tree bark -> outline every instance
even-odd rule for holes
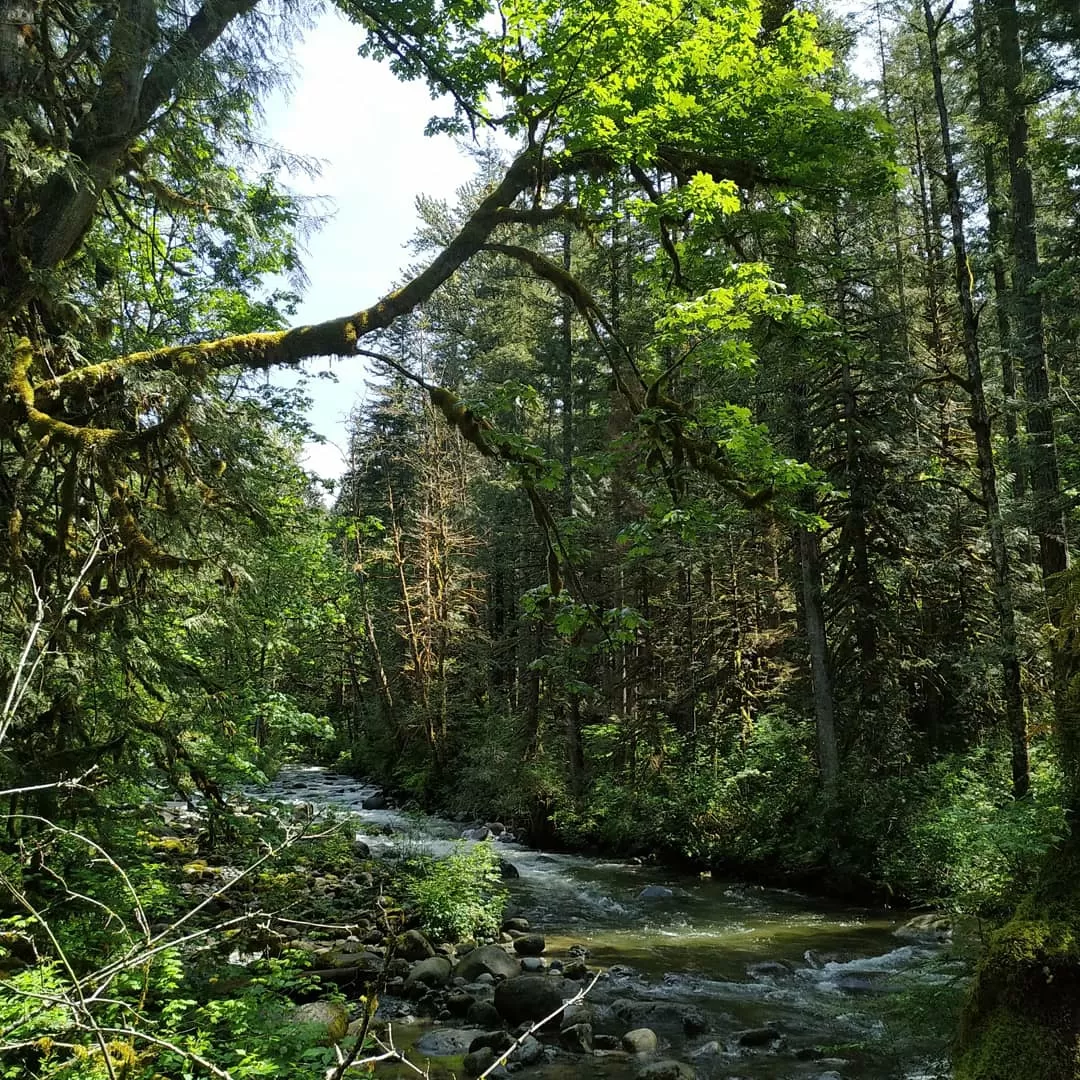
[[[1001,514],[990,419],[986,401],[978,334],[978,320],[972,295],[973,281],[967,250],[958,171],[953,151],[950,120],[944,89],[938,42],[940,24],[931,10],[930,0],[923,0],[923,11],[928,37],[931,68],[945,170],[945,186],[949,211],[957,293],[961,314],[963,347],[971,409],[969,423],[975,440],[977,465],[990,542],[994,587],[994,605],[997,618],[1006,712],[1006,727],[1010,737],[1013,793],[1018,800],[1028,793],[1030,782],[1027,740],[1027,726],[1023,695],[1009,555]]]

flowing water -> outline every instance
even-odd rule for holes
[[[900,999],[931,1001],[936,990],[963,975],[963,965],[938,944],[902,942],[894,933],[905,917],[887,911],[849,908],[794,892],[678,874],[668,870],[610,859],[538,852],[515,843],[497,843],[498,852],[518,869],[521,878],[507,882],[513,906],[547,939],[547,955],[565,957],[574,944],[588,948],[588,964],[608,970],[589,999],[601,1004],[632,999],[646,1012],[657,1003],[695,1007],[705,1015],[709,1032],[686,1039],[677,1033],[668,1038],[670,1055],[692,1063],[699,1077],[826,1080],[934,1077],[942,1075],[940,1038],[893,1021]],[[363,810],[361,804],[377,790],[360,782],[310,765],[285,767],[265,795],[355,817],[356,831],[376,854],[416,844],[435,856],[451,851],[463,826],[393,810]],[[565,1058],[529,1072],[563,1080],[608,1077],[617,1080],[635,1075],[635,1066],[622,1055],[602,1055],[587,1059]],[[785,1037],[768,1048],[752,1050],[738,1046],[739,1032],[774,1025]],[[650,885],[663,894],[652,899],[641,895]]]

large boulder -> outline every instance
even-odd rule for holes
[[[500,874],[501,878],[507,880],[520,878],[520,872],[516,866],[504,858],[499,858],[499,864]]]
[[[496,945],[489,945],[472,950],[461,959],[454,969],[454,976],[464,978],[467,984],[476,981],[480,975],[486,974],[496,978],[510,979],[520,974],[520,964],[502,948]]]
[[[564,1003],[564,980],[545,975],[527,974],[506,980],[498,985],[495,990],[494,1003],[500,1014],[511,1026],[525,1022],[533,1023],[547,1017]]]
[[[433,956],[415,963],[405,980],[406,991],[419,984],[430,986],[443,986],[449,983],[451,975],[451,966],[449,960],[441,956]]]
[[[337,1002],[313,1001],[296,1007],[290,1012],[289,1019],[291,1024],[308,1032],[322,1045],[330,1045],[345,1037],[349,1026],[349,1014],[345,1006]]]
[[[376,793],[362,800],[361,806],[363,810],[382,810],[388,808],[388,800],[382,793]]]

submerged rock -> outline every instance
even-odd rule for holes
[[[894,931],[894,936],[902,940],[943,942],[952,939],[953,929],[951,920],[946,916],[939,913],[931,913],[914,917]]]
[[[674,891],[670,888],[657,885],[649,885],[642,889],[638,895],[638,899],[643,900],[657,900],[670,899],[674,897]]]
[[[738,1046],[748,1048],[756,1048],[768,1046],[784,1038],[780,1032],[770,1027],[749,1029],[736,1033],[734,1038]]]
[[[704,1033],[709,1028],[704,1013],[697,1007],[673,1002],[621,1000],[611,1005],[611,1013],[622,1021],[630,1028],[648,1028],[668,1036],[691,1036]]]
[[[428,1057],[444,1057],[464,1055],[469,1051],[478,1035],[483,1033],[475,1029],[437,1028],[424,1033],[415,1045],[416,1051]]]
[[[689,1064],[672,1059],[662,1059],[643,1066],[638,1072],[638,1077],[642,1080],[695,1080],[696,1072]]]

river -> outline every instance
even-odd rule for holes
[[[610,859],[536,851],[515,843],[497,843],[498,852],[518,869],[521,877],[507,882],[511,903],[546,938],[548,956],[565,956],[573,944],[588,948],[590,965],[608,970],[592,996],[602,1002],[628,999],[697,1007],[708,1020],[708,1033],[671,1041],[670,1055],[690,1063],[703,1080],[740,1077],[759,1080],[923,1080],[944,1075],[942,1038],[893,1021],[900,999],[931,1004],[941,986],[962,976],[964,964],[952,958],[950,946],[899,940],[895,933],[907,916],[887,911],[848,907],[795,892],[680,874],[663,868]],[[315,766],[286,766],[262,794],[289,803],[311,803],[316,810],[351,815],[357,832],[377,856],[395,846],[417,845],[436,856],[450,852],[464,826],[391,809],[363,810],[361,804],[378,790],[356,780]],[[636,1075],[626,1057],[614,1054],[585,1059],[564,1059],[528,1072],[563,1080]],[[755,1049],[738,1046],[739,1032],[773,1025],[783,1038]],[[642,897],[649,886],[659,898]]]

